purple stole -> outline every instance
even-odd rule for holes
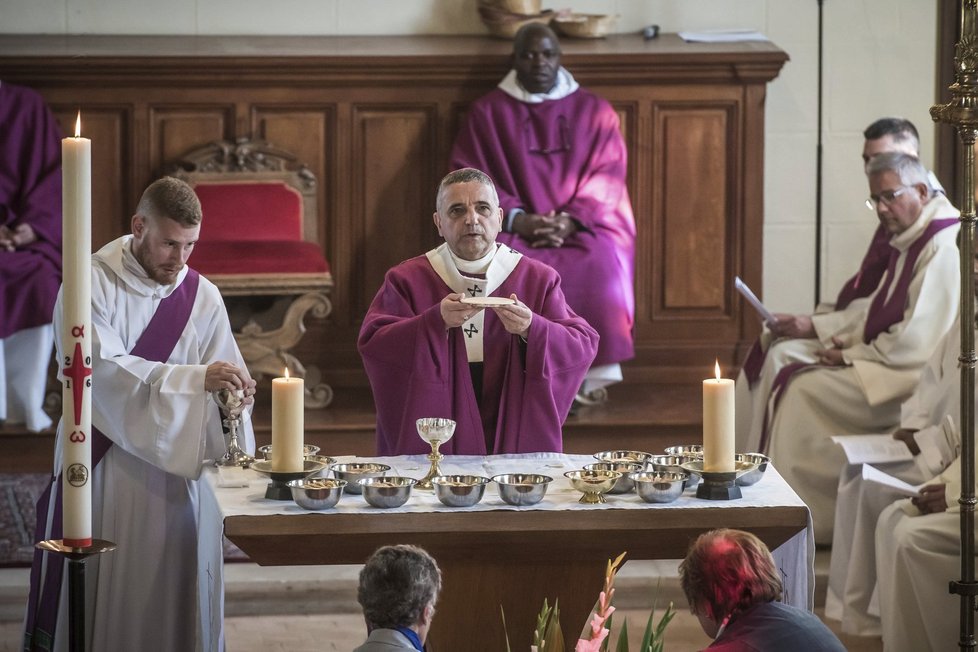
[[[196,297],[199,284],[199,274],[190,268],[181,285],[160,303],[149,323],[129,354],[146,360],[164,363],[168,360],[188,323]],[[60,558],[51,558],[42,588],[40,585],[41,568],[44,552],[35,548],[32,564],[30,591],[24,645],[25,652],[44,651],[53,649],[60,600],[64,563]],[[58,472],[37,502],[35,540],[62,539],[62,475]],[[92,457],[91,465],[94,470],[114,443],[93,426]],[[56,492],[50,536],[46,536],[46,525],[51,504],[52,491]]]
[[[890,236],[881,224],[874,234],[872,240],[856,275],[849,279],[840,291],[835,304],[835,310],[843,310],[855,299],[869,296],[878,286],[887,268],[891,249],[889,242]]]
[[[922,249],[938,232],[960,222],[958,218],[933,219],[917,239],[908,247],[906,260],[894,287],[896,263],[900,255],[899,251],[891,246],[887,266],[885,279],[874,297],[867,314],[864,330],[863,342],[868,344],[879,335],[901,320],[906,305],[908,292],[916,262]],[[768,403],[771,407],[765,410],[759,447],[760,451],[766,451],[769,435],[769,416],[776,411],[780,401],[792,377],[800,371],[819,367],[821,365],[799,362],[786,365],[778,372],[773,383]],[[893,293],[887,298],[891,286],[893,286]]]

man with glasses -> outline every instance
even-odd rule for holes
[[[771,389],[770,383],[781,366],[775,361],[783,357],[785,364],[792,361],[792,355],[782,353],[793,348],[792,339],[819,338],[819,317],[808,314],[775,313],[776,321],[768,324],[750,351],[737,383],[736,429],[738,450],[753,451],[759,449],[764,421],[764,414]],[[833,304],[820,305],[814,313],[848,310],[865,310],[868,298],[878,286],[884,275],[889,257],[891,235],[880,222],[856,273],[841,288]],[[888,152],[900,152],[919,158],[919,135],[913,123],[903,118],[885,117],[872,122],[863,132],[864,140],[862,159],[865,167],[876,155]],[[933,190],[943,194],[944,190],[934,174],[928,171],[928,182]],[[764,364],[775,364],[774,374],[761,375]],[[875,212],[875,205],[867,199],[866,208]],[[767,361],[768,351],[775,360]]]
[[[871,203],[889,237],[890,248],[885,275],[876,290],[856,307],[814,316],[817,337],[791,341],[791,347],[776,347],[777,355],[767,355],[762,372],[772,389],[765,408],[762,441],[783,476],[809,506],[813,515],[816,543],[831,543],[839,471],[844,463],[844,454],[830,439],[833,435],[888,431],[899,425],[900,406],[917,386],[924,365],[956,318],[959,288],[958,253],[955,241],[958,229],[958,212],[943,195],[932,191],[926,170],[917,158],[901,153],[886,153],[873,157],[867,166]]]
[[[474,102],[451,151],[452,168],[473,167],[485,171],[496,183],[505,220],[498,241],[554,268],[560,275],[568,305],[600,334],[599,350],[576,399],[580,405],[603,401],[607,386],[622,379],[620,363],[633,357],[635,223],[626,185],[627,153],[616,112],[607,101],[582,88],[561,64],[560,43],[547,26],[534,23],[522,27],[515,37],[511,62],[513,68],[492,92]]]

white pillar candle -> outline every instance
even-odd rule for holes
[[[303,468],[304,414],[304,382],[302,378],[290,378],[286,369],[284,377],[272,379],[272,472],[300,472]]]
[[[727,472],[734,471],[735,427],[734,411],[735,401],[735,380],[721,378],[718,361],[715,370],[715,378],[703,380],[703,426],[704,470],[710,472]]]
[[[62,140],[63,198],[63,326],[60,334],[63,357],[63,411],[62,415],[63,451],[63,538],[65,545],[76,547],[90,546],[92,542],[91,441],[91,210],[91,140],[80,137],[80,112],[73,137]]]

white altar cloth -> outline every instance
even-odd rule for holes
[[[248,487],[220,487],[218,474],[214,468],[207,468],[202,475],[200,507],[199,557],[204,571],[199,579],[201,622],[208,649],[223,650],[223,518],[245,515],[284,515],[375,514],[379,511],[399,513],[531,510],[657,509],[806,506],[770,463],[760,482],[742,489],[743,498],[729,501],[709,501],[696,498],[694,488],[687,489],[675,502],[663,504],[646,504],[634,492],[607,496],[607,502],[598,506],[578,503],[581,493],[572,488],[562,473],[595,461],[591,456],[547,453],[527,455],[446,456],[439,466],[445,475],[460,474],[491,476],[506,473],[541,473],[554,478],[542,502],[530,506],[510,506],[500,499],[494,484],[489,485],[481,502],[470,508],[454,508],[443,506],[431,492],[413,491],[405,506],[384,510],[370,507],[360,495],[344,494],[333,509],[309,512],[290,501],[276,501],[263,498],[269,478],[248,469]],[[814,604],[814,544],[811,517],[807,527],[772,552],[785,584],[784,602],[811,610]],[[427,473],[429,463],[425,455],[359,458],[347,456],[336,457],[337,463],[368,460],[392,466],[387,475],[401,475],[420,479]]]

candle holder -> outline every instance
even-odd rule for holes
[[[456,426],[456,422],[450,419],[442,418],[421,418],[416,421],[416,426],[419,436],[431,445],[431,452],[427,457],[431,464],[428,472],[414,487],[427,490],[433,489],[431,479],[442,474],[439,465],[444,456],[439,453],[439,448],[442,443],[449,440],[453,436]]]
[[[73,652],[84,652],[86,647],[85,626],[86,615],[85,606],[85,563],[90,557],[115,550],[116,546],[113,542],[93,538],[91,545],[83,547],[67,546],[62,538],[39,541],[34,547],[68,559],[68,651]]]
[[[721,472],[707,471],[703,469],[704,464],[702,458],[684,462],[681,466],[688,473],[700,475],[703,481],[697,486],[696,497],[708,500],[730,500],[742,498],[741,488],[736,483],[736,479],[740,476],[755,470],[758,467],[756,463],[745,461],[736,461],[734,471]]]
[[[257,472],[270,477],[271,481],[266,487],[265,499],[285,501],[293,499],[291,489],[288,483],[295,480],[300,480],[320,471],[327,466],[327,462],[305,458],[303,462],[303,470],[291,472],[272,471],[272,461],[266,460],[252,462],[250,468]]]
[[[227,450],[221,458],[215,460],[214,465],[220,467],[226,467],[235,466],[243,468],[247,468],[254,462],[254,458],[246,453],[239,445],[237,432],[240,424],[240,415],[244,408],[244,391],[221,389],[213,393],[215,401],[222,410],[225,415],[223,423],[229,432],[229,441]]]

